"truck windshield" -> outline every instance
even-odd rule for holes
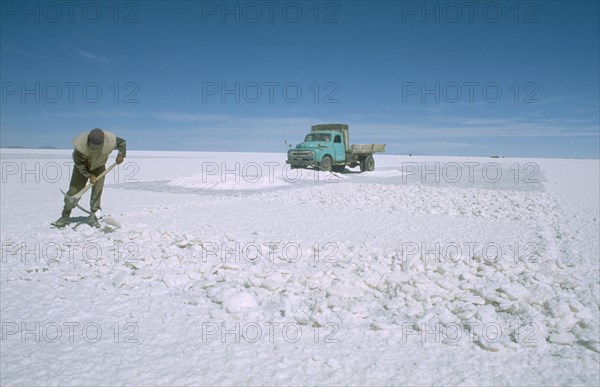
[[[311,133],[306,136],[304,141],[307,142],[329,142],[331,138],[329,134],[317,133]]]

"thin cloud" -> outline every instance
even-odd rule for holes
[[[398,139],[460,138],[521,137],[598,137],[600,130],[597,125],[591,121],[570,119],[540,119],[510,118],[436,117],[416,122],[395,123],[392,118],[387,118],[385,122],[375,122],[364,117],[340,117],[334,120],[330,117],[302,116],[271,117],[237,116],[225,114],[158,112],[148,114],[112,109],[108,110],[92,110],[54,114],[55,116],[68,117],[137,118],[155,120],[151,125],[158,130],[176,123],[183,130],[209,132],[213,130],[220,133],[224,130],[237,133],[246,133],[250,135],[265,135],[289,133],[296,133],[300,130],[306,130],[315,123],[336,122],[346,122],[351,126],[353,135],[360,137]]]
[[[410,142],[402,143],[401,145],[407,148],[412,148],[431,151],[436,150],[457,149],[455,148],[464,149],[469,149],[480,148],[482,147],[473,144],[461,142],[434,141],[433,141],[427,142]]]
[[[89,110],[73,111],[57,113],[51,112],[45,113],[50,117],[73,118],[88,118],[92,117],[97,118],[113,118],[117,117],[122,118],[141,118],[147,116],[140,113],[133,112],[129,112],[116,109],[110,109],[108,110]]]
[[[4,46],[7,50],[19,55],[30,57],[35,57],[36,55],[31,52],[20,49],[12,46],[8,44],[4,45]]]
[[[210,125],[218,125],[218,127],[226,127],[237,128],[248,132],[256,130],[272,130],[276,129],[280,130],[284,128],[301,126],[306,128],[315,123],[328,121],[313,117],[263,117],[241,116],[210,114],[182,113],[159,112],[149,115],[152,117],[167,122],[174,122],[179,123],[183,122]]]
[[[183,66],[166,61],[162,60],[156,66],[159,71],[174,71],[179,72],[183,70]]]
[[[76,53],[80,57],[86,60],[91,61],[102,63],[109,63],[113,61],[109,59],[108,58],[96,55],[88,51],[80,49],[78,49]]]

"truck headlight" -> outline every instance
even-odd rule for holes
[[[314,157],[315,154],[314,151],[309,151],[309,155],[312,157]]]

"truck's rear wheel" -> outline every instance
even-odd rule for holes
[[[373,171],[374,170],[375,164],[373,156],[369,155],[361,162],[360,166],[361,172],[369,171]]]
[[[320,165],[320,169],[324,171],[331,171],[332,169],[332,160],[331,156],[327,155],[324,155],[322,159]]]

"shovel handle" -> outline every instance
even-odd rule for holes
[[[91,184],[86,185],[82,190],[75,194],[72,198],[75,200],[79,200],[93,185],[93,183],[89,183]],[[110,166],[103,172],[99,175],[97,176],[96,181],[97,181],[102,178],[113,169],[118,165],[115,161],[111,166]]]

